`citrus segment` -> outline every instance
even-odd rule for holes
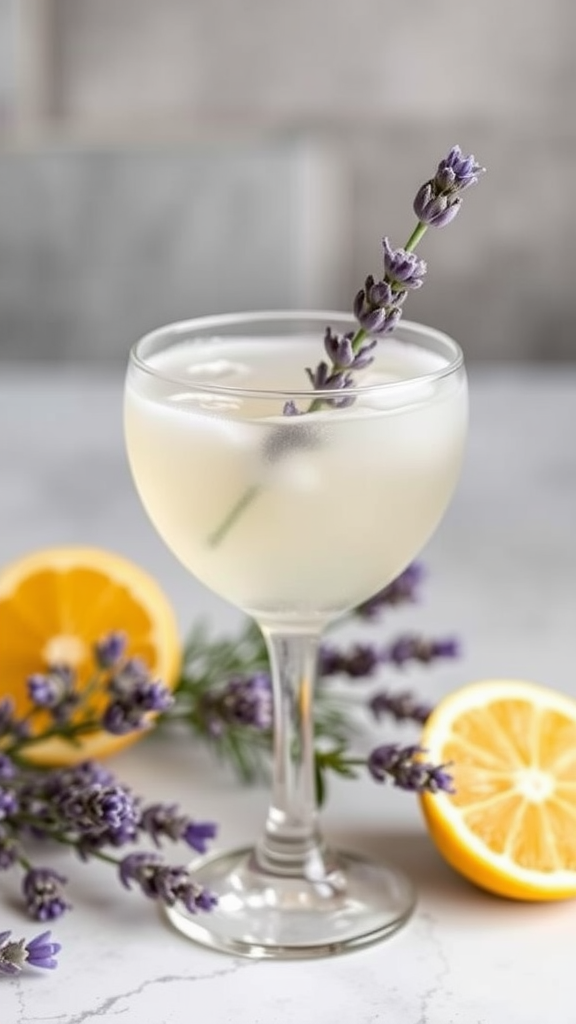
[[[168,599],[155,581],[136,564],[114,553],[95,548],[73,546],[39,551],[15,561],[0,572],[0,698],[10,695],[20,716],[30,708],[25,680],[33,673],[43,672],[52,664],[65,662],[76,670],[80,687],[86,685],[94,670],[93,644],[111,631],[123,631],[128,639],[127,656],[142,658],[153,676],[172,687],[177,679],[181,652],[176,618]],[[88,757],[102,758],[117,751],[136,739],[140,733],[119,737],[103,732],[84,737],[78,748],[55,738],[30,748],[29,756],[44,764],[70,764]]]
[[[474,884],[503,896],[531,900],[549,900],[576,896],[576,700],[536,684],[517,680],[490,680],[467,685],[441,701],[424,726],[422,744],[431,760],[441,763],[451,762],[455,793],[422,794],[421,803],[431,837],[446,860]]]

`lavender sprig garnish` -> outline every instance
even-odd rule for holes
[[[417,222],[404,247],[394,248],[388,237],[383,237],[383,272],[380,277],[368,276],[353,300],[353,312],[358,324],[356,329],[340,335],[327,325],[324,336],[324,349],[327,359],[322,359],[314,368],[306,367],[305,371],[313,390],[330,393],[311,400],[306,410],[299,410],[293,399],[286,401],[283,408],[284,415],[290,417],[318,411],[324,407],[345,408],[354,402],[354,397],[350,392],[356,385],[355,373],[372,364],[378,339],[393,332],[401,320],[405,301],[409,293],[422,288],[427,272],[427,263],[413,252],[429,227],[441,228],[453,221],[462,206],[462,193],[477,182],[484,170],[472,155],[465,156],[456,144],[440,162],[433,177],[420,186],[413,201]],[[214,548],[225,538],[229,530],[260,493],[261,485],[253,482],[240,496],[206,540]],[[289,450],[290,445],[277,446],[277,457]],[[294,444],[298,446],[303,442],[298,431],[294,436]]]
[[[354,299],[353,309],[359,328],[340,337],[332,332],[331,327],[326,328],[325,349],[330,362],[321,361],[314,370],[307,368],[306,372],[315,389],[349,390],[355,383],[352,371],[367,367],[373,360],[373,349],[377,337],[393,332],[402,317],[404,304],[409,292],[418,289],[423,285],[427,271],[427,263],[415,255],[414,250],[429,227],[444,227],[455,218],[462,204],[461,193],[477,182],[484,169],[476,161],[473,155],[465,156],[456,144],[438,165],[435,175],[418,189],[412,206],[418,221],[404,247],[394,249],[387,236],[383,240],[383,276],[377,280],[370,274]],[[352,400],[349,395],[327,399],[315,399],[307,411],[316,411],[325,403],[337,407],[349,404]],[[297,410],[292,402],[288,413],[293,415]]]
[[[16,718],[12,701],[5,699],[0,705],[0,735],[4,754],[18,762],[22,750],[55,737],[75,746],[81,738],[103,730],[115,735],[147,730],[152,726],[153,715],[166,711],[173,702],[172,694],[162,681],[153,679],[144,663],[140,659],[126,657],[127,639],[123,633],[115,632],[97,641],[93,646],[94,672],[87,684],[82,686],[73,668],[65,664],[50,665],[43,673],[33,673],[26,681],[30,708],[24,718]],[[46,719],[46,714],[50,723],[39,729],[37,723]]]
[[[24,938],[15,941],[11,939],[11,931],[2,931],[0,935],[0,975],[9,976],[17,975],[27,966],[45,969],[55,969],[57,965],[56,955],[61,951],[61,945],[57,942],[52,942],[50,931],[44,932],[27,942]]]
[[[103,638],[94,645],[94,676],[84,689],[69,666],[54,666],[29,678],[27,686],[30,705],[27,713],[19,718],[11,701],[2,703],[2,751],[0,755],[0,870],[20,869],[23,873],[22,896],[29,916],[40,922],[53,921],[72,908],[66,892],[67,877],[50,867],[31,863],[28,847],[52,843],[70,847],[84,862],[96,858],[115,866],[120,883],[127,886],[133,864],[140,863],[140,881],[144,865],[152,856],[154,868],[145,894],[171,905],[177,898],[196,911],[210,910],[215,898],[195,882],[186,866],[167,864],[161,854],[142,853],[138,846],[141,840],[152,840],[158,848],[166,842],[179,842],[202,854],[217,832],[214,822],[193,820],[174,804],[146,804],[102,765],[89,761],[59,769],[41,770],[27,757],[31,748],[49,738],[57,737],[73,744],[95,731],[108,731],[116,735],[151,728],[151,713],[165,712],[174,701],[165,685],[153,679],[141,661],[125,658],[126,638],[118,632]],[[0,949],[0,971],[4,962],[18,964],[27,955],[30,963],[40,958],[39,946],[23,947],[18,955],[13,944]]]

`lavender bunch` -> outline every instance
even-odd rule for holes
[[[433,707],[406,689],[397,691],[392,685],[383,689],[377,684],[381,672],[403,671],[411,664],[427,665],[460,655],[459,643],[453,638],[429,639],[417,633],[401,635],[383,644],[380,639],[382,621],[392,609],[417,600],[424,571],[421,565],[415,562],[388,586],[352,611],[349,617],[378,632],[376,641],[343,645],[331,638],[321,645],[319,657],[319,678],[315,703],[316,769],[317,794],[320,802],[325,798],[329,772],[355,778],[361,765],[376,779],[371,767],[379,762],[375,751],[360,759],[351,751],[364,731],[357,720],[422,726]],[[195,736],[207,743],[220,760],[228,761],[245,783],[267,776],[272,739],[272,688],[265,645],[260,631],[250,621],[237,638],[211,641],[200,625],[195,629],[185,650],[180,681],[176,689],[174,706],[161,717],[161,724],[176,721],[187,724]],[[419,772],[420,787],[433,790],[440,776]],[[412,745],[405,749],[409,764],[420,762],[424,754]],[[388,772],[398,786],[408,776]],[[335,682],[347,686],[344,694]]]
[[[142,662],[125,658],[126,640],[122,634],[112,633],[94,646],[95,674],[83,691],[68,666],[53,666],[45,673],[28,678],[29,711],[19,718],[8,698],[0,704],[0,870],[19,870],[22,875],[22,897],[29,916],[44,923],[57,919],[71,907],[66,890],[66,877],[48,866],[33,863],[30,850],[57,843],[71,849],[84,861],[98,859],[114,866],[119,882],[129,889],[135,885],[143,895],[168,905],[181,901],[191,913],[210,911],[215,898],[194,880],[187,867],[166,863],[160,849],[167,843],[180,843],[201,854],[217,833],[214,822],[191,819],[176,804],[146,803],[100,764],[88,760],[71,767],[41,770],[28,757],[32,746],[54,736],[77,744],[79,737],[100,729],[118,735],[151,727],[150,713],[166,712],[174,701],[164,684],[151,678]],[[9,942],[6,953],[0,943],[0,971],[3,955],[7,963],[39,962],[41,945],[22,946],[19,953]]]
[[[354,372],[373,363],[375,346],[379,337],[394,331],[402,316],[404,304],[409,292],[422,288],[427,272],[427,263],[415,255],[414,250],[429,227],[443,228],[457,216],[462,204],[462,193],[477,182],[484,169],[476,161],[473,155],[465,156],[456,144],[440,162],[433,177],[419,187],[413,203],[417,223],[404,247],[393,248],[388,237],[383,238],[383,273],[377,278],[370,274],[355,296],[353,310],[358,329],[339,336],[328,325],[324,339],[324,348],[328,361],[322,359],[314,369],[306,368],[307,375],[314,389],[340,392],[336,397],[329,399],[315,399],[308,410],[312,412],[326,403],[339,408],[350,404],[354,399],[345,392],[355,385]],[[298,411],[292,401],[283,410],[293,416]]]
[[[162,681],[152,679],[145,664],[139,659],[126,657],[127,638],[122,632],[113,632],[94,644],[94,673],[86,685],[81,684],[74,669],[65,664],[50,665],[45,672],[32,674],[26,681],[30,710],[22,717],[17,717],[11,698],[0,699],[0,749],[17,763],[32,746],[55,737],[77,747],[80,739],[103,730],[115,735],[147,730],[152,724],[152,716],[168,709],[174,699]]]

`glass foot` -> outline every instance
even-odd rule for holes
[[[393,933],[405,923],[414,908],[415,896],[412,884],[402,872],[389,865],[369,861],[353,854],[339,852],[326,855],[308,869],[306,878],[266,873],[258,866],[253,848],[247,848],[210,856],[194,862],[190,866],[196,880],[218,896],[219,903],[212,912],[194,915],[178,904],[167,909],[168,918],[177,929],[198,943],[239,956],[282,959],[295,958],[305,959],[345,952],[374,943]]]

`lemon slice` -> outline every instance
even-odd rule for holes
[[[38,551],[15,561],[0,571],[0,697],[12,696],[20,715],[29,709],[26,681],[30,674],[44,671],[51,663],[66,662],[76,670],[80,688],[86,684],[94,669],[92,650],[95,642],[111,631],[124,631],[128,639],[127,656],[141,658],[155,677],[172,687],[177,680],[181,653],[176,617],[168,599],[155,581],[136,564],[112,552],[94,548],[71,546]],[[72,764],[89,757],[105,758],[137,739],[142,733],[133,733],[120,737],[101,732],[86,736],[78,748],[55,738],[29,748],[29,756],[41,764]]]
[[[576,700],[534,683],[517,680],[490,680],[468,684],[441,701],[425,724],[421,741],[427,752],[426,757],[436,763],[451,762],[456,793],[423,794],[421,803],[430,835],[447,862],[476,885],[502,896],[526,900],[553,900],[576,896]]]

